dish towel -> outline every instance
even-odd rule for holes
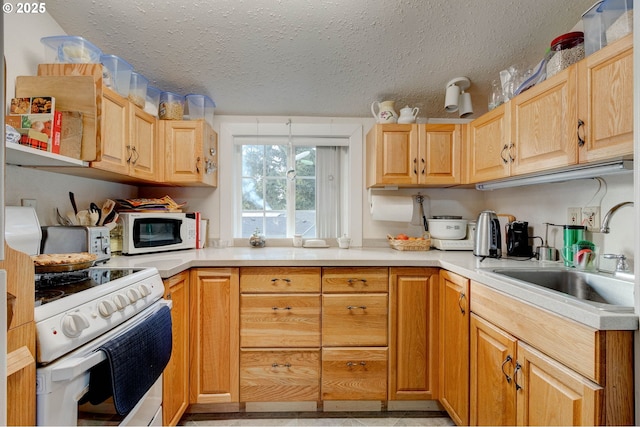
[[[106,353],[107,360],[91,369],[88,399],[94,405],[102,402],[112,395],[116,411],[120,415],[126,415],[138,402],[151,387],[162,373],[170,358],[172,349],[172,328],[170,308],[165,305],[139,325],[122,335],[109,341],[97,349]]]

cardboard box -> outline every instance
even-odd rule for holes
[[[62,120],[62,114],[57,110],[52,113],[46,114],[36,114],[10,115],[5,117],[5,123],[16,129],[22,136],[20,140],[20,144],[46,151],[56,153],[60,153],[60,149]]]

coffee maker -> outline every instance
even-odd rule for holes
[[[532,247],[529,243],[528,222],[524,221],[514,221],[507,224],[505,228],[506,234],[507,254],[508,256],[523,257],[533,257]]]

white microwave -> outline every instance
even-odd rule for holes
[[[124,212],[119,214],[122,224],[122,254],[127,255],[132,255],[176,250],[193,249],[197,248],[197,234],[195,218],[191,218],[185,213],[142,213]]]

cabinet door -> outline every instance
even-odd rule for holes
[[[190,357],[191,361],[190,380],[190,403],[218,403],[239,402],[239,276],[238,269],[213,268],[211,269],[192,269],[190,280]]]
[[[471,346],[470,350],[471,358],[470,419],[470,425],[500,425],[504,426],[515,425],[516,421],[516,397],[513,377],[516,361],[516,339],[492,324],[473,314],[471,314]]]
[[[202,174],[204,169],[203,164],[203,143],[204,121],[184,121],[162,120],[163,131],[162,138],[164,143],[165,151],[165,156],[164,181],[171,183],[179,183],[183,184],[194,183],[200,183]]]
[[[130,134],[129,125],[129,112],[130,104],[128,100],[108,88],[104,88],[103,95],[101,125],[102,156],[100,162],[91,162],[91,167],[124,175],[128,175],[129,171],[129,163],[132,154],[129,140]]]
[[[461,183],[461,126],[453,124],[429,124],[425,125],[418,125],[419,139],[418,174],[418,183],[423,185],[436,186]]]
[[[579,150],[580,163],[609,159],[621,156],[633,155],[633,44],[632,35],[630,34],[580,61],[578,65],[579,81],[579,117],[584,123],[584,129],[579,132],[584,141]]]
[[[513,146],[510,151],[513,161],[511,168],[511,176],[535,172],[565,166],[577,164],[577,79],[576,64],[564,70],[551,78],[513,98],[507,105],[511,110],[511,139]]]
[[[157,119],[134,105],[130,105],[131,113],[131,135],[130,139],[131,145],[130,175],[135,177],[152,181],[161,181],[163,177],[159,177],[157,126]]]
[[[438,363],[437,351],[438,323],[437,303],[438,299],[438,268],[390,268],[390,314],[391,332],[389,350],[389,400],[420,400],[435,399],[437,395]]]
[[[510,172],[510,162],[509,153],[511,132],[509,111],[506,107],[507,103],[502,105],[476,119],[469,124],[469,133],[467,155],[467,165],[470,183],[474,183],[507,177]]]
[[[211,128],[209,124],[205,122],[203,133],[203,163],[201,167],[203,168],[202,175],[202,183],[213,187],[217,187],[218,181],[218,134]]]
[[[536,425],[561,425],[565,426],[596,425],[603,425],[603,388],[580,375],[524,343],[518,341],[517,358],[520,368],[513,380],[518,384],[517,401],[517,425],[525,426]]]
[[[163,414],[163,424],[173,426],[177,425],[189,404],[189,277],[189,273],[185,271],[165,280],[165,299],[172,300],[172,326],[173,344],[171,357],[163,373],[163,400],[162,404]]]
[[[376,124],[372,130],[367,134],[366,150],[367,162],[367,187],[394,185],[416,184],[418,173],[418,134],[417,125],[405,124]]]
[[[469,425],[469,372],[470,368],[469,353],[470,315],[469,292],[469,279],[441,269],[439,276],[440,284],[439,294],[440,316],[439,324],[440,328],[439,344],[440,354],[440,401],[457,425]]]

